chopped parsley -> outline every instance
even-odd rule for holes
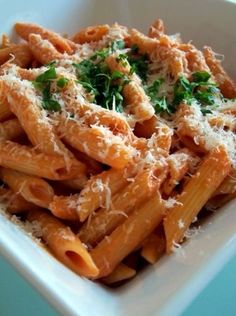
[[[210,78],[211,77],[209,73],[205,71],[199,71],[197,72],[196,72],[192,74],[193,82],[207,82]]]
[[[132,45],[131,49],[128,55],[128,61],[131,67],[131,71],[132,73],[136,73],[141,79],[144,84],[147,80],[148,72],[149,59],[147,54],[139,54],[139,50],[137,45],[135,44],[133,45]]]
[[[192,80],[191,82],[186,78],[184,76],[180,76],[174,86],[174,94],[173,103],[175,107],[182,102],[184,102],[190,105],[194,101],[198,101],[201,105],[201,109],[203,114],[211,113],[211,109],[209,107],[216,106],[216,98],[223,98],[217,86],[213,83],[208,81],[211,77],[209,73],[205,71],[200,71],[192,74]]]
[[[111,72],[107,65],[101,60],[95,63],[92,59],[87,59],[77,64],[73,64],[76,70],[78,81],[88,92],[92,94],[94,98],[94,102],[107,109],[114,110],[118,112],[123,112],[123,99],[122,92],[124,85],[129,82],[128,78],[122,72],[116,71]]]
[[[48,70],[47,70],[36,78],[33,82],[34,87],[41,92],[43,97],[42,106],[45,110],[52,111],[56,112],[61,110],[61,107],[58,101],[54,100],[51,94],[51,85],[54,80],[56,80],[57,76],[55,68],[55,63],[52,63],[48,65]],[[57,86],[61,88],[65,86],[68,82],[69,81],[65,78],[61,77],[57,82]]]
[[[162,78],[158,79],[156,79],[151,85],[147,86],[145,86],[145,90],[146,94],[150,97],[151,103],[152,103],[155,110],[155,113],[166,113],[171,114],[173,111],[172,105],[167,101],[166,97],[162,95],[161,97],[159,94],[159,90],[160,86],[164,83],[164,79]]]
[[[135,72],[138,74],[144,83],[147,79],[148,65],[149,61],[146,55],[138,54],[138,48],[132,47],[129,53],[123,53],[122,51],[125,47],[125,42],[121,40],[114,41],[107,47],[97,51],[88,59],[84,60],[79,63],[74,63],[73,65],[76,69],[78,81],[93,97],[93,101],[103,107],[111,110],[115,110],[119,112],[123,112],[123,99],[122,92],[123,88],[129,81],[128,77],[124,74],[118,71],[111,71],[105,63],[105,59],[111,54],[118,51],[121,51],[117,57],[117,61],[125,66],[129,62],[131,66],[131,74]]]
[[[90,60],[95,61],[99,60],[100,61],[104,61],[106,57],[107,57],[111,54],[117,51],[117,50],[121,50],[125,48],[125,44],[123,40],[115,40],[108,46],[110,47],[104,48],[95,52],[90,58]]]
[[[163,79],[158,79],[153,81],[151,85],[145,86],[145,90],[147,94],[150,98],[151,103],[152,103],[156,113],[165,113],[170,114],[176,111],[178,106],[182,102],[191,105],[195,100],[201,104],[201,110],[204,115],[210,113],[212,113],[212,109],[217,106],[216,98],[223,98],[217,86],[213,83],[209,81],[210,77],[209,73],[204,71],[200,71],[192,74],[192,79],[191,83],[185,76],[180,76],[176,82],[173,87],[173,96],[172,100],[167,99],[165,95],[159,93],[160,87],[164,81]]]

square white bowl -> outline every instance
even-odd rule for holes
[[[215,213],[201,228],[200,233],[183,245],[183,253],[163,257],[157,264],[148,267],[133,280],[124,286],[117,289],[112,290],[77,276],[65,267],[40,247],[16,225],[0,214],[0,253],[4,255],[27,280],[34,285],[57,310],[64,315],[97,316],[150,315],[179,315],[190,302],[222,267],[236,252],[236,214],[235,210],[236,202],[232,202]],[[71,34],[83,26],[101,23],[111,23],[116,21],[122,24],[135,27],[143,31],[147,30],[149,24],[158,17],[163,18],[169,33],[180,32],[185,41],[192,39],[195,44],[200,47],[206,44],[212,46],[215,51],[225,54],[226,58],[224,65],[231,75],[236,78],[235,58],[236,54],[236,38],[235,34],[236,24],[236,1],[204,0],[199,1],[193,0],[122,0],[118,1],[94,0],[81,1],[77,0],[34,1],[0,0],[0,15],[1,27],[0,32],[10,32],[15,21],[29,21],[38,23],[61,32]]]

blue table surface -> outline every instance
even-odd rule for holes
[[[58,316],[58,314],[40,295],[37,291],[33,288],[0,256],[0,316],[33,316]],[[236,255],[223,269],[207,287],[201,293],[192,303],[182,315],[183,316],[197,316],[201,315],[206,316],[232,316],[236,316]]]

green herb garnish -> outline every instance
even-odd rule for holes
[[[133,55],[129,55],[128,57],[128,61],[131,67],[131,72],[134,73],[136,73],[142,80],[144,84],[147,81],[148,69],[149,60],[147,55],[139,55],[135,56]]]
[[[165,96],[159,96],[159,90],[160,86],[164,83],[164,79],[162,78],[156,80],[150,85],[145,87],[145,91],[150,98],[156,113],[162,113],[166,112],[170,114],[171,112],[172,114],[173,110],[171,104],[168,102],[167,101]]]
[[[174,85],[173,90],[173,98],[171,102],[167,100],[166,95],[160,94],[159,90],[161,85],[164,81],[163,79],[158,79],[154,81],[151,85],[145,87],[146,92],[150,98],[156,113],[165,113],[170,114],[176,111],[178,105],[182,102],[191,105],[193,101],[199,102],[201,106],[201,110],[204,115],[212,112],[213,107],[217,106],[217,98],[223,98],[219,90],[215,84],[209,81],[210,77],[210,73],[203,71],[199,72],[192,73],[192,81],[189,81],[185,76],[180,76]]]
[[[123,99],[122,92],[124,85],[129,82],[128,78],[122,73],[118,71],[111,72],[107,65],[101,60],[95,63],[90,59],[82,61],[78,64],[74,64],[76,71],[79,83],[90,93],[92,93],[95,102],[106,109],[115,110],[118,112],[123,112]]]
[[[56,74],[55,65],[50,65],[48,70],[47,70],[43,73],[37,77],[35,81],[39,83],[47,83],[48,81],[56,79],[57,75]]]
[[[109,47],[105,48],[102,49],[95,52],[90,58],[90,60],[95,61],[98,59],[101,61],[104,61],[106,57],[107,57],[111,54],[117,51],[117,50],[121,50],[125,48],[125,44],[123,40],[116,40],[112,42]]]
[[[51,91],[51,84],[57,77],[56,71],[55,68],[55,63],[52,63],[47,66],[50,68],[36,78],[33,82],[34,87],[41,92],[43,96],[42,107],[46,110],[52,111],[56,112],[61,110],[61,106],[60,105],[57,101],[52,98]]]
[[[209,81],[210,77],[211,77],[209,73],[205,71],[200,71],[192,74],[192,82],[191,82],[182,76],[178,79],[174,86],[174,97],[173,101],[174,105],[179,105],[182,101],[190,105],[193,101],[197,101],[201,104],[202,108],[202,112],[204,115],[211,112],[210,108],[206,108],[206,106],[213,106],[216,102],[217,97],[222,99],[222,95],[221,95],[220,91],[215,84]]]
[[[199,71],[197,72],[196,72],[192,74],[193,82],[207,82],[210,78],[211,77],[209,73],[205,71]]]

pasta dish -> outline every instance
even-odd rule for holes
[[[80,30],[71,37],[64,36],[35,24],[20,22],[14,25],[19,41],[13,43],[7,35],[2,36],[0,52],[0,170],[1,181],[0,198],[8,214],[14,215],[30,227],[34,235],[63,263],[78,274],[94,280],[99,279],[106,284],[114,284],[134,277],[143,261],[153,264],[165,253],[170,254],[189,236],[189,230],[203,212],[216,210],[236,196],[236,85],[221,65],[222,57],[207,46],[201,51],[190,42],[184,44],[179,34],[167,35],[162,19],[158,19],[150,27],[147,35],[119,24],[90,26]]]

